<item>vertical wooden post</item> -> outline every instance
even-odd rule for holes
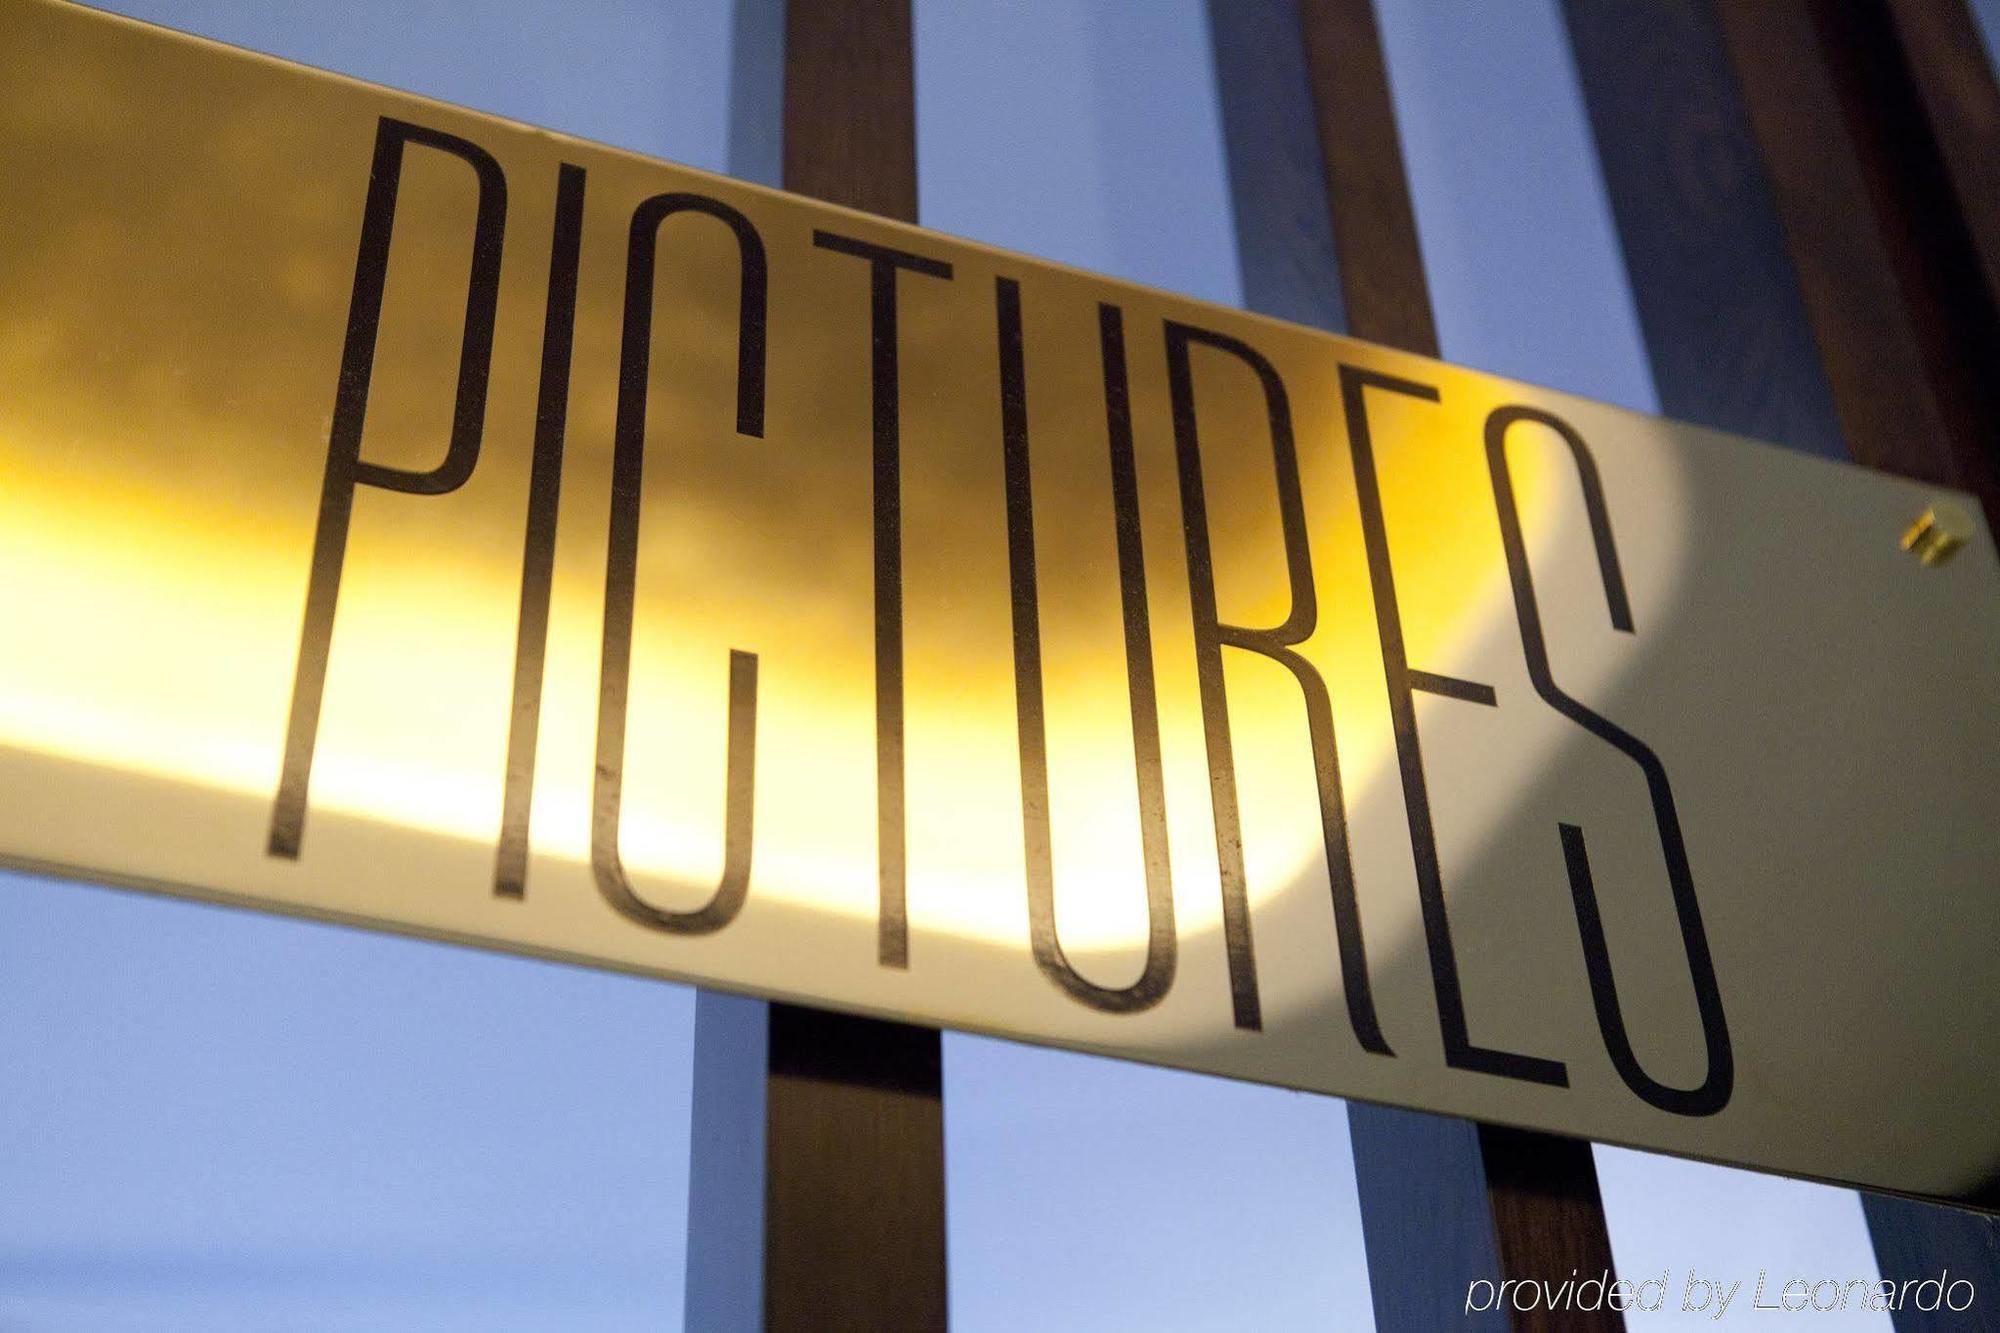
[[[847,1016],[793,1005],[773,1004],[770,1017],[765,1278],[766,1327],[773,1330],[942,1329],[946,1321],[943,1152],[939,1033],[933,1029]]]
[[[788,0],[784,40],[783,185],[788,190],[906,222],[918,220],[912,18],[909,0]]]
[[[1777,0],[1745,10],[1722,4],[1715,10],[1765,167],[1776,186],[1776,206],[1849,454],[1873,468],[1975,490],[1993,515],[2000,510],[2000,209],[2000,161],[2000,93],[1962,0],[1841,5],[1805,0]]]
[[[937,1030],[783,1005],[771,1005],[767,1091],[765,1317],[768,1329],[942,1329],[946,1318],[943,1146],[940,1039]],[[905,221],[915,221],[917,207],[912,22],[909,0],[789,1],[784,31],[783,185],[790,190]]]
[[[1967,0],[1888,0],[1887,11],[1895,33],[1891,49],[1900,48],[1900,67],[1909,81],[1910,95],[1921,111],[1949,199],[1946,211],[1962,229],[1981,275],[1989,310],[2000,309],[2000,84]]]
[[[1614,1268],[1590,1144],[1586,1141],[1356,1103],[1349,1116],[1378,1313],[1385,1327],[1443,1308],[1459,1318],[1468,1281],[1480,1278],[1594,1276]],[[1434,357],[1439,350],[1378,30],[1370,0],[1299,0],[1299,19],[1313,92],[1331,223],[1348,333]],[[1515,1317],[1520,1328],[1620,1326],[1616,1313],[1540,1312]]]
[[[936,1030],[703,992],[697,1004],[686,1324],[704,1330],[942,1329],[947,1321],[940,1040]],[[730,163],[732,174],[901,220],[916,220],[914,97],[910,0],[736,0]]]

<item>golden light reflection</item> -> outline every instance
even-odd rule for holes
[[[1990,1102],[1957,1042],[1999,1029],[1987,902],[2000,574],[1985,554],[1926,570],[1894,544],[1935,495],[1878,478],[1359,343],[1096,278],[37,0],[0,7],[0,861],[1261,1080],[1913,1189],[1961,1191],[1993,1162]],[[385,114],[490,152],[508,183],[482,449],[468,479],[441,495],[359,485],[342,557],[302,838],[296,859],[268,853],[378,119]],[[1364,1046],[1347,1011],[1300,685],[1269,654],[1221,650],[1263,1028],[1235,1025],[1166,322],[1193,324],[1261,354],[1288,394],[1318,617],[1297,655],[1326,683],[1338,745],[1358,915],[1390,1057]],[[1124,987],[1141,973],[1147,922],[1099,303],[1121,311],[1180,970],[1171,993],[1141,1012],[1107,1012],[1039,977],[1030,945],[997,328],[996,278],[1020,283],[1057,936],[1090,985]],[[1556,676],[1652,747],[1671,774],[1738,1056],[1737,1100],[1711,1119],[1679,1118],[1636,1099],[1604,1055],[1556,821],[1586,828],[1632,1045],[1660,1078],[1687,1081],[1699,1036],[1644,777],[1537,697],[1523,662],[1481,427],[1503,403],[1555,412],[1579,429],[1601,466],[1637,632],[1614,628],[1565,449],[1542,426],[1510,435],[1507,453]],[[648,929],[600,892],[590,866],[630,222],[642,201],[693,191],[741,211],[770,263],[762,433],[738,434],[739,251],[715,215],[671,217],[659,230],[618,845],[635,894],[687,913],[713,894],[722,867],[732,653],[757,658],[751,887],[728,927],[698,936]],[[446,458],[479,195],[468,158],[408,145],[360,454],[370,465],[422,473]],[[1450,1068],[1444,1059],[1338,368],[1343,363],[1437,388],[1437,404],[1380,392],[1368,399],[1385,529],[1408,664],[1492,688],[1493,703],[1428,693],[1415,709],[1462,982],[1474,1036],[1566,1062],[1564,1088]],[[495,892],[559,170],[587,176],[525,894]],[[874,380],[869,262],[815,245],[818,229],[950,264],[897,277],[908,967],[879,963]],[[1257,376],[1213,344],[1192,351],[1192,386],[1218,618],[1270,630],[1295,609],[1271,439]],[[1882,1085],[1896,1096],[1834,1104],[1808,1090]]]
[[[7,383],[7,497],[0,543],[11,623],[35,629],[0,681],[4,743],[48,755],[267,799],[275,786],[373,122],[373,100],[264,62],[229,62],[169,121],[146,114],[156,82],[134,31],[35,6],[12,22],[29,39],[68,41],[65,59],[37,62],[19,41],[5,100],[9,180],[34,182],[1,276],[0,371]],[[912,889],[924,928],[1013,943],[1022,933],[1019,790],[990,299],[993,274],[1024,274],[1059,931],[1085,966],[1134,967],[1144,927],[1128,692],[1118,609],[1100,369],[1088,332],[1098,299],[1127,307],[1149,578],[1183,933],[1219,926],[1178,506],[1158,328],[1177,302],[950,242],[957,273],[949,287],[906,280],[902,374]],[[771,254],[770,427],[761,441],[732,433],[736,256],[721,228],[672,227],[661,252],[622,855],[644,890],[665,903],[700,902],[720,867],[723,662],[732,645],[760,653],[766,674],[753,894],[871,919],[876,911],[874,848],[844,831],[874,825],[865,266],[811,249],[808,214],[757,191],[698,178],[758,220]],[[360,490],[343,576],[309,808],[487,844],[498,828],[554,164],[571,146],[481,124],[513,180],[498,335],[481,463],[462,491],[434,499]],[[599,153],[591,177],[532,841],[537,858],[588,860],[604,537],[626,216],[638,198],[684,182],[666,168]],[[1445,660],[1509,616],[1477,434],[1484,385],[1442,367],[1446,405],[1377,434],[1412,659]],[[1328,680],[1351,801],[1393,768],[1375,630],[1328,340],[1207,310],[1207,322],[1246,327],[1290,384],[1321,616],[1303,651]],[[410,151],[402,189],[363,457],[404,468],[433,464],[446,432],[470,237],[471,175],[444,154]],[[1196,357],[1220,615],[1231,624],[1277,624],[1289,611],[1270,444],[1252,379]],[[1224,650],[1252,901],[1325,872],[1298,689],[1267,659]],[[1544,512],[1544,470],[1518,477],[1531,528]],[[97,109],[88,127],[45,112],[56,94]],[[83,154],[96,169],[35,170]],[[279,115],[312,133],[263,133]]]

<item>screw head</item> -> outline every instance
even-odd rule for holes
[[[1903,549],[1911,553],[1926,567],[1945,565],[1965,544],[1975,531],[1972,519],[1962,508],[1949,502],[1940,501],[1928,507],[1903,535],[1900,543]]]

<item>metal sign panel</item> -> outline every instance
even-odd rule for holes
[[[1898,541],[1942,496],[1925,487],[1078,272],[47,2],[15,0],[0,17],[0,744],[0,852],[13,866],[424,935],[1926,1195],[1993,1202],[2000,1143],[1990,1072],[2000,1061],[2000,567],[1983,527],[1951,561],[1938,534]]]

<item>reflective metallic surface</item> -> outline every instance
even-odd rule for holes
[[[1949,500],[1915,485],[1037,262],[50,3],[17,0],[0,13],[0,533],[0,856],[18,866],[487,945],[1990,1206],[2000,1154],[1987,1072],[2000,1054],[2000,786],[2000,565],[1976,520],[1957,559],[1929,568],[1898,548],[1913,516]]]

